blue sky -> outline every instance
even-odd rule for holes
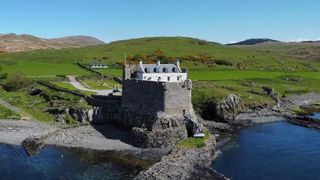
[[[149,36],[186,36],[199,38],[222,43],[227,43],[257,37],[263,37],[276,39],[285,41],[298,40],[311,40],[320,39],[320,1],[314,0],[193,0],[44,0],[2,0],[0,6],[0,33],[30,34],[42,37],[48,38],[82,34],[96,37],[107,42],[124,39]]]

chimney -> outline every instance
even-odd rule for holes
[[[180,61],[178,59],[176,62],[176,65],[179,69],[180,67]]]
[[[160,65],[160,61],[158,60],[156,64],[159,65]]]

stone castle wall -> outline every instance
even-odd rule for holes
[[[122,85],[123,88],[121,100],[117,99],[107,99],[111,101],[94,110],[95,117],[93,122],[111,124],[127,128],[131,130],[133,143],[135,146],[144,147],[164,147],[173,145],[187,137],[197,124],[197,120],[192,106],[191,99],[192,82],[189,80],[182,82],[168,82],[140,81],[134,78],[135,77],[132,71],[132,67],[127,65],[128,66],[124,66]]]
[[[122,101],[121,108],[130,112],[135,112],[136,114],[149,116],[152,117],[156,117],[158,112],[163,112],[167,114],[178,116],[180,115],[193,113],[193,110],[191,100],[191,81],[181,82],[162,82],[142,81],[134,80],[124,80],[123,83]]]

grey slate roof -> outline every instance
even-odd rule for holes
[[[180,71],[178,67],[176,66],[178,65],[172,64],[143,64],[142,67],[143,65],[143,70],[147,73],[179,73]]]

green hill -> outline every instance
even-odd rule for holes
[[[31,78],[43,78],[56,84],[61,86],[63,78],[52,76],[53,75],[87,75],[80,78],[85,78],[87,84],[100,87],[98,82],[102,82],[107,80],[99,77],[91,77],[89,72],[78,67],[75,63],[79,62],[88,64],[94,61],[102,61],[110,65],[123,63],[126,54],[127,61],[132,59],[136,60],[143,59],[155,61],[161,59],[165,61],[179,59],[181,60],[181,66],[189,68],[189,76],[193,81],[193,90],[192,94],[194,107],[199,114],[205,113],[201,111],[208,108],[213,104],[224,97],[232,93],[241,96],[244,104],[248,107],[255,107],[268,106],[272,107],[275,103],[274,99],[269,96],[264,92],[262,87],[268,87],[272,88],[281,96],[311,92],[319,92],[320,64],[316,59],[296,55],[296,50],[306,48],[305,50],[313,49],[315,54],[318,50],[316,46],[296,44],[285,45],[273,43],[263,46],[256,45],[243,47],[222,45],[217,43],[191,38],[177,37],[154,37],[152,38],[143,38],[120,41],[98,46],[81,48],[76,48],[56,50],[40,50],[16,53],[0,53],[0,63],[3,67],[2,73],[11,73],[17,71],[22,71]],[[118,65],[117,67],[106,69],[101,72],[113,75],[121,76],[121,69]],[[9,94],[3,91],[3,96],[16,97],[15,93]],[[24,97],[26,93],[21,91],[21,97]],[[29,106],[29,100],[24,103]]]
[[[247,46],[236,46],[239,48],[245,49],[251,51],[255,51],[265,53],[271,53],[276,55],[279,57],[285,57],[299,59],[310,62],[320,62],[320,42],[315,41],[313,42],[309,41],[311,42],[291,42],[287,43],[283,42],[278,42],[262,44]]]
[[[114,42],[104,45],[91,47],[55,50],[40,50],[16,53],[0,53],[0,63],[4,65],[4,72],[18,71],[22,71],[30,75],[43,75],[66,74],[82,74],[87,72],[77,69],[74,64],[77,62],[88,63],[99,60],[111,64],[124,62],[125,53],[128,57],[137,55],[144,56],[149,55],[158,50],[163,51],[165,56],[182,60],[182,66],[187,67],[191,70],[230,69],[261,70],[276,71],[311,71],[320,70],[320,64],[314,61],[307,61],[303,59],[288,55],[281,55],[277,52],[235,47],[226,46],[220,44],[192,38],[176,37],[154,37],[150,38],[143,38],[126,40]]]

